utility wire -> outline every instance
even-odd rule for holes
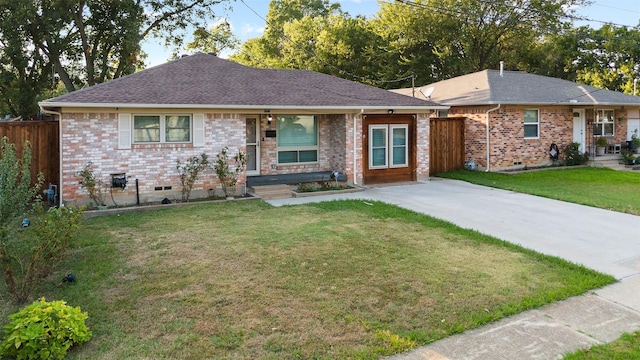
[[[520,6],[510,5],[515,9],[534,12],[541,14],[565,18],[572,20],[589,22],[593,22],[613,25],[619,27],[634,27],[616,23],[610,21],[606,21],[593,19],[583,16],[574,15],[563,13],[552,13]],[[431,9],[440,11],[441,14],[448,14],[465,15],[470,16],[471,14],[458,10],[448,8],[427,3],[405,0],[395,0],[396,3],[401,3],[410,6]],[[491,0],[478,0],[486,4],[493,5],[504,5]],[[394,3],[382,1],[382,3],[392,4]]]
[[[363,82],[382,84],[387,83],[395,83],[404,81],[412,78],[415,80],[417,77],[414,72],[404,77],[396,79],[390,80],[376,80],[372,79],[362,76],[354,74],[346,70],[340,68],[332,64],[327,62],[321,58],[314,52],[306,49],[302,46],[300,47],[303,51],[312,57],[320,61],[324,65],[328,67],[332,68],[342,75],[346,75],[359,80]],[[270,26],[275,29],[269,22],[269,21],[257,12],[251,7],[243,0],[240,0],[246,7],[262,20],[264,21],[267,26]],[[285,33],[280,30],[280,35],[286,40],[290,42],[295,45],[298,45]]]

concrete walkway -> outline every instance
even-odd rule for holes
[[[556,359],[569,352],[614,340],[624,332],[640,330],[640,216],[636,216],[475,185],[455,180],[435,179],[427,182],[404,185],[370,187],[361,192],[336,195],[268,200],[274,206],[341,199],[378,200],[446,220],[465,228],[473,229],[546,254],[557,256],[616,277],[620,282],[590,293],[519,314],[473,330],[438,341],[410,352],[389,358],[395,360],[431,359],[435,360],[454,359]]]

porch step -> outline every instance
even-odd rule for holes
[[[608,155],[600,156],[590,160],[590,165],[596,167],[602,167],[609,168],[614,170],[623,171],[633,171],[636,169],[629,167],[624,166],[626,165],[619,163],[622,159],[621,155],[615,154],[606,154]]]
[[[249,191],[253,192],[257,197],[264,199],[268,199],[287,198],[292,197],[292,192],[290,186],[285,184],[280,184],[278,185],[270,185],[252,186]]]

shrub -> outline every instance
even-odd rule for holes
[[[580,152],[578,143],[572,143],[564,148],[564,165],[569,166],[582,165],[587,163],[589,159],[587,155]]]
[[[18,158],[15,144],[9,143],[8,138],[3,136],[0,143],[0,231],[11,223],[23,217],[29,204],[37,198],[39,190],[43,182],[43,177],[41,172],[32,187],[31,183],[31,151],[29,142],[25,142],[22,157]],[[2,234],[0,234],[0,245],[3,240]]]
[[[0,263],[3,268],[3,276],[9,293],[13,300],[19,303],[26,301],[36,286],[51,273],[54,268],[63,260],[73,231],[78,227],[82,217],[82,210],[74,207],[49,208],[46,212],[39,203],[34,206],[34,216],[29,227],[21,228],[5,239],[0,246]]]
[[[631,152],[625,149],[621,150],[621,154],[623,161],[625,165],[634,165],[638,163],[639,163],[639,161],[640,157],[637,157],[633,156]]]
[[[230,192],[236,185],[240,175],[245,169],[247,162],[247,157],[243,152],[239,151],[232,159],[236,165],[232,168],[230,164],[231,160],[229,157],[229,148],[225,146],[217,156],[216,162],[214,164],[214,170],[221,183],[224,194],[228,197],[234,195]]]
[[[80,178],[79,183],[80,187],[84,189],[87,193],[90,199],[98,206],[106,206],[104,195],[105,197],[104,190],[105,185],[103,181],[95,175],[92,162],[90,162],[76,174]]]
[[[204,171],[209,163],[207,154],[202,153],[199,157],[195,156],[190,158],[183,165],[178,159],[176,167],[178,171],[182,188],[182,201],[188,202],[189,200],[192,189],[201,171]]]
[[[84,343],[90,339],[92,335],[85,322],[89,315],[81,311],[80,307],[70,307],[63,301],[46,302],[43,298],[27,306],[18,312],[9,316],[12,321],[4,327],[5,337],[0,346],[0,353],[6,356],[11,356],[20,359],[63,359],[72,345]]]

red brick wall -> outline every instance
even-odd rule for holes
[[[135,178],[139,181],[140,203],[155,202],[166,197],[173,201],[181,199],[181,187],[175,161],[184,162],[190,157],[206,153],[212,162],[223,147],[229,146],[232,156],[237,151],[246,151],[245,140],[245,116],[234,113],[205,113],[205,144],[201,147],[195,147],[191,144],[132,144],[131,149],[118,149],[118,112],[106,112],[96,113],[64,112],[61,120],[62,134],[62,200],[82,204],[90,202],[87,196],[79,186],[77,174],[89,161],[93,162],[95,171],[105,183],[110,183],[112,173],[126,173],[129,181],[125,190],[113,189],[114,200],[119,205],[128,205],[136,203]],[[296,165],[277,165],[277,138],[266,138],[266,130],[276,130],[275,123],[268,125],[266,116],[260,116],[260,166],[262,175],[296,173],[334,170],[347,174],[349,182],[362,183],[362,119],[360,115],[346,114],[318,115],[319,139],[319,163]],[[418,114],[417,128],[418,143],[417,147],[418,179],[426,179],[429,175],[429,114]],[[206,169],[195,184],[191,197],[195,198],[208,196],[212,191],[221,196],[219,182],[212,169]],[[107,205],[113,205],[110,194],[107,195]],[[196,113],[199,111],[183,111],[180,113]],[[243,175],[239,183],[244,183],[246,179]],[[156,113],[165,113],[168,111],[152,111]],[[354,153],[354,130],[356,152]]]
[[[135,179],[139,180],[140,203],[159,201],[166,196],[173,201],[181,198],[181,188],[176,163],[178,159],[183,163],[190,157],[206,153],[212,162],[223,147],[229,146],[232,156],[237,150],[245,152],[245,119],[237,114],[205,114],[205,146],[196,148],[191,144],[132,144],[132,149],[118,149],[118,114],[114,112],[110,113],[79,113],[65,112],[62,116],[62,155],[62,200],[82,204],[90,202],[86,194],[79,186],[77,174],[90,160],[94,165],[94,169],[99,178],[106,183],[110,183],[112,173],[126,173],[129,181],[125,190],[112,189],[115,202],[119,205],[135,204],[136,200],[135,194]],[[212,169],[207,169],[199,178],[194,187],[192,198],[208,196],[209,189],[220,189],[219,182]],[[113,205],[110,192],[106,204]],[[240,183],[244,182],[246,178],[240,177]],[[164,189],[158,191],[156,187]]]
[[[573,141],[573,112],[570,106],[513,106],[503,106],[499,109],[490,113],[490,170],[500,170],[544,165],[550,162],[548,151],[552,143],[556,143],[561,150]],[[467,117],[465,124],[465,153],[467,160],[474,160],[481,168],[486,168],[486,111],[494,106],[477,106],[475,107],[452,107],[448,115],[463,116]],[[540,115],[539,138],[524,139],[524,109],[537,109]]]

